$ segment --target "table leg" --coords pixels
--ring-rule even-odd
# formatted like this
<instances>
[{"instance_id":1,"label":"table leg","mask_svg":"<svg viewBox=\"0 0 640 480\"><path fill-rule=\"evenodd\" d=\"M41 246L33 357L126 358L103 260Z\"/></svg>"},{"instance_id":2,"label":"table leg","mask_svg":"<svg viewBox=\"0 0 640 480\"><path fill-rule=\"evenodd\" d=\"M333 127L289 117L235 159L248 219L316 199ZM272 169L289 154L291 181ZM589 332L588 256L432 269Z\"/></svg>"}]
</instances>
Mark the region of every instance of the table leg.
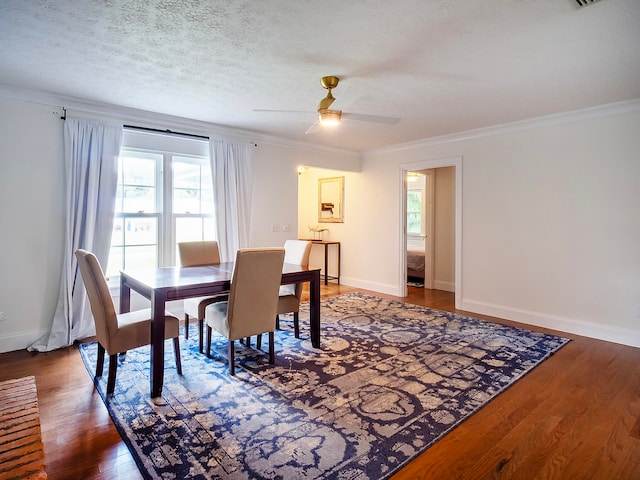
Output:
<instances>
[{"instance_id":1,"label":"table leg","mask_svg":"<svg viewBox=\"0 0 640 480\"><path fill-rule=\"evenodd\" d=\"M325 286L328 285L328 248L329 244L324 244L324 282Z\"/></svg>"},{"instance_id":2,"label":"table leg","mask_svg":"<svg viewBox=\"0 0 640 480\"><path fill-rule=\"evenodd\" d=\"M341 271L340 273L341 255L341 246L339 242L337 245L337 284L340 284L340 279Z\"/></svg>"},{"instance_id":3,"label":"table leg","mask_svg":"<svg viewBox=\"0 0 640 480\"><path fill-rule=\"evenodd\" d=\"M315 348L320 348L320 287L321 279L319 270L315 270L313 273L313 277L310 282L310 334L312 346Z\"/></svg>"},{"instance_id":4,"label":"table leg","mask_svg":"<svg viewBox=\"0 0 640 480\"><path fill-rule=\"evenodd\" d=\"M152 316L151 329L150 376L151 397L157 397L161 395L163 386L164 362L165 312L165 308L166 300L162 294L154 292L151 301L151 312Z\"/></svg>"}]
</instances>

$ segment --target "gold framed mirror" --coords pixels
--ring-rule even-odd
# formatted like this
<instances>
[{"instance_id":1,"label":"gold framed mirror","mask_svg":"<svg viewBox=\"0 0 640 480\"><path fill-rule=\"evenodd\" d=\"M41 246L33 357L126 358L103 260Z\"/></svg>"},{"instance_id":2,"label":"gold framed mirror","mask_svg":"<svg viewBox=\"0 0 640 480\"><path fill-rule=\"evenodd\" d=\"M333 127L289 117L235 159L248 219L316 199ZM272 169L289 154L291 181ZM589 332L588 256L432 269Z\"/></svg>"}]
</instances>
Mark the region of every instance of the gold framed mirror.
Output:
<instances>
[{"instance_id":1,"label":"gold framed mirror","mask_svg":"<svg viewBox=\"0 0 640 480\"><path fill-rule=\"evenodd\" d=\"M330 178L322 178L318 179L318 223L343 223L343 213L344 207L343 203L344 191L344 177L334 177Z\"/></svg>"}]
</instances>

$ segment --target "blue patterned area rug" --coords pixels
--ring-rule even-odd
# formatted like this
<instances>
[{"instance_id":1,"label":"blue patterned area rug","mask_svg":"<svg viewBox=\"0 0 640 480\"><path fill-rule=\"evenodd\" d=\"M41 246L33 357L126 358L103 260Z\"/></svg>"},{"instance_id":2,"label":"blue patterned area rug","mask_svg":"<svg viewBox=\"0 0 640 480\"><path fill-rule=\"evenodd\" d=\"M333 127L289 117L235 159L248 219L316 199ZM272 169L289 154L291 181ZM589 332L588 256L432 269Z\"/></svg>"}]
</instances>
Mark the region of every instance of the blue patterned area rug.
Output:
<instances>
[{"instance_id":1,"label":"blue patterned area rug","mask_svg":"<svg viewBox=\"0 0 640 480\"><path fill-rule=\"evenodd\" d=\"M354 292L322 300L322 349L313 349L304 326L308 317L308 303L301 306L301 340L294 337L290 318L285 318L276 334L276 366L269 365L265 353L236 343L237 377L229 376L226 360L227 344L224 338L215 336L211 359L198 352L196 329L187 341L181 338L183 377L176 374L171 346L168 342L163 396L153 400L149 395L149 347L129 351L119 364L115 394L106 397L106 373L96 384L115 423L136 460L143 476L148 479L323 479L358 480L388 478L570 340ZM95 372L96 343L80 344L80 353L91 375Z\"/></svg>"}]
</instances>

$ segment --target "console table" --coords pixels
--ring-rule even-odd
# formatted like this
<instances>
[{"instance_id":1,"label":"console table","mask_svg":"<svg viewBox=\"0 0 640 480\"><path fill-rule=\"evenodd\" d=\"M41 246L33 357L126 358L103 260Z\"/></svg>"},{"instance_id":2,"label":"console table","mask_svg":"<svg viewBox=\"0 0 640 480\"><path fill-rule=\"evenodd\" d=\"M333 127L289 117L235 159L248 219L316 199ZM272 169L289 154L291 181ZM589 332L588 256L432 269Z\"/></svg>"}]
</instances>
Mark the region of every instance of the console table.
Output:
<instances>
[{"instance_id":1,"label":"console table","mask_svg":"<svg viewBox=\"0 0 640 480\"><path fill-rule=\"evenodd\" d=\"M301 240L310 241L314 244L324 246L324 270L323 274L324 278L324 284L328 286L328 279L336 280L339 285L340 283L340 254L341 256L340 247L340 242L336 241L329 241L309 239L299 239ZM337 249L337 276L332 276L328 275L328 268L329 246L331 245L335 245Z\"/></svg>"}]
</instances>

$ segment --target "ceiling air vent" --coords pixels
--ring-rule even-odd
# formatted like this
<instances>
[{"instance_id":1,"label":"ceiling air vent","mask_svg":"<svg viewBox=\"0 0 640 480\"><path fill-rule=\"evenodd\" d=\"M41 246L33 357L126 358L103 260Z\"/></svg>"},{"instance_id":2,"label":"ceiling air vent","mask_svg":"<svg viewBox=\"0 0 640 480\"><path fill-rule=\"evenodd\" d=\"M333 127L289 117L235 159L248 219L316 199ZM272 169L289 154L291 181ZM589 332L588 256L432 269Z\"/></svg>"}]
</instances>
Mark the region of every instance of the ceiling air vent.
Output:
<instances>
[{"instance_id":1,"label":"ceiling air vent","mask_svg":"<svg viewBox=\"0 0 640 480\"><path fill-rule=\"evenodd\" d=\"M584 7L592 4L600 0L575 0L575 1L579 7Z\"/></svg>"}]
</instances>

